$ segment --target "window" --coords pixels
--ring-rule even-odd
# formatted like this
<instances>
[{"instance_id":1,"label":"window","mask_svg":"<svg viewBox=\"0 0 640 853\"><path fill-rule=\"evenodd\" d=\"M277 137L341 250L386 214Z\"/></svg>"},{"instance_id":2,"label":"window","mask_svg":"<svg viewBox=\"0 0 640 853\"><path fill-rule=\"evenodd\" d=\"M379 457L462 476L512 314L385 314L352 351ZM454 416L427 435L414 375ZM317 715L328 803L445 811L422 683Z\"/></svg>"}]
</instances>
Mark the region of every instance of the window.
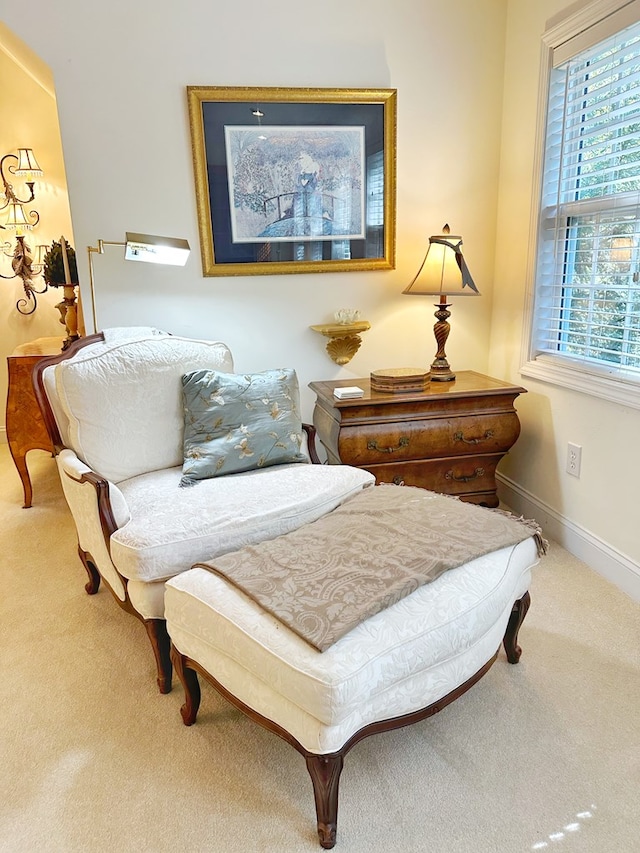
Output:
<instances>
[{"instance_id":1,"label":"window","mask_svg":"<svg viewBox=\"0 0 640 853\"><path fill-rule=\"evenodd\" d=\"M552 47L546 118L530 359L522 372L603 394L603 384L613 381L636 385L640 407L640 2L634 1L607 19ZM628 401L620 389L611 393L613 400Z\"/></svg>"},{"instance_id":2,"label":"window","mask_svg":"<svg viewBox=\"0 0 640 853\"><path fill-rule=\"evenodd\" d=\"M384 163L381 151L367 157L367 182L366 186L367 200L366 208L367 212L366 219L366 239L368 251L377 251L383 246L384 240Z\"/></svg>"},{"instance_id":3,"label":"window","mask_svg":"<svg viewBox=\"0 0 640 853\"><path fill-rule=\"evenodd\" d=\"M381 227L384 220L383 199L384 201L384 172L383 153L381 151L367 157L367 227Z\"/></svg>"}]
</instances>

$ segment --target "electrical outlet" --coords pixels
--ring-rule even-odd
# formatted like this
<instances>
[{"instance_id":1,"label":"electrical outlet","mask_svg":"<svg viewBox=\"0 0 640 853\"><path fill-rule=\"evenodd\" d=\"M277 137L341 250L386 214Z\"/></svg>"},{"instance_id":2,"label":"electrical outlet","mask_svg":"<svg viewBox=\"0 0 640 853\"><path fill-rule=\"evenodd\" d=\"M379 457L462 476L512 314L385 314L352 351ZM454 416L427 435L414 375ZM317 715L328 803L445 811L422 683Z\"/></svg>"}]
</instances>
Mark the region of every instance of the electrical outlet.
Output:
<instances>
[{"instance_id":1,"label":"electrical outlet","mask_svg":"<svg viewBox=\"0 0 640 853\"><path fill-rule=\"evenodd\" d=\"M567 448L567 454L566 469L567 473L578 478L580 478L582 446L569 442Z\"/></svg>"}]
</instances>

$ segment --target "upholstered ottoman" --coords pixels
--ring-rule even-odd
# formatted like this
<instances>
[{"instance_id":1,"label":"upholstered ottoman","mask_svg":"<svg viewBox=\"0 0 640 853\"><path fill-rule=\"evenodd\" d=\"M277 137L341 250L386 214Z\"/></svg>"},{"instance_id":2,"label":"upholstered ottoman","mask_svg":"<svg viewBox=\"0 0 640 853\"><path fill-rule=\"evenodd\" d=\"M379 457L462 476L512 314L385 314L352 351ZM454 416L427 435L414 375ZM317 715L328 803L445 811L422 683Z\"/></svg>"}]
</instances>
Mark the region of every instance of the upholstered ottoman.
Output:
<instances>
[{"instance_id":1,"label":"upholstered ottoman","mask_svg":"<svg viewBox=\"0 0 640 853\"><path fill-rule=\"evenodd\" d=\"M195 723L200 699L199 672L233 704L268 729L280 735L304 755L314 788L320 844L327 849L335 845L339 780L345 754L362 738L377 732L413 723L440 710L471 687L491 667L503 642L509 663L519 662L518 631L529 605L530 571L545 547L538 533L525 523L499 513L416 488L378 486L364 491L316 522L273 540L203 563L170 580L166 585L165 611L175 669L185 689L186 701L180 712L186 725Z\"/></svg>"}]
</instances>

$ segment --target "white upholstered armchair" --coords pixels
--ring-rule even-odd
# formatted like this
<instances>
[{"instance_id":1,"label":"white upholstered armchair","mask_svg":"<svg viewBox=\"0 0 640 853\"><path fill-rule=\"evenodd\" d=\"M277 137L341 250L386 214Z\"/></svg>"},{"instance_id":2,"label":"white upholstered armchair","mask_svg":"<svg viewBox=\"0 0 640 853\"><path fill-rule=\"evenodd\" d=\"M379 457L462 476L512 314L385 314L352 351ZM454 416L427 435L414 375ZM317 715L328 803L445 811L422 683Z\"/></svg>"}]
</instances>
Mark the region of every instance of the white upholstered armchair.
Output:
<instances>
[{"instance_id":1,"label":"white upholstered armchair","mask_svg":"<svg viewBox=\"0 0 640 853\"><path fill-rule=\"evenodd\" d=\"M58 356L40 361L34 372L34 387L55 449L63 490L77 528L80 558L89 576L86 592L96 594L102 579L121 607L143 621L154 651L160 693L171 690L171 666L164 614L165 582L196 563L293 530L324 515L375 480L368 472L347 466L319 465L313 443L313 428L303 424L306 440L298 448L303 460L197 479L196 484L183 488L184 428L183 376L194 371L215 371L226 375L233 374L233 358L226 344L172 336L149 328L113 329L79 340Z\"/></svg>"}]
</instances>

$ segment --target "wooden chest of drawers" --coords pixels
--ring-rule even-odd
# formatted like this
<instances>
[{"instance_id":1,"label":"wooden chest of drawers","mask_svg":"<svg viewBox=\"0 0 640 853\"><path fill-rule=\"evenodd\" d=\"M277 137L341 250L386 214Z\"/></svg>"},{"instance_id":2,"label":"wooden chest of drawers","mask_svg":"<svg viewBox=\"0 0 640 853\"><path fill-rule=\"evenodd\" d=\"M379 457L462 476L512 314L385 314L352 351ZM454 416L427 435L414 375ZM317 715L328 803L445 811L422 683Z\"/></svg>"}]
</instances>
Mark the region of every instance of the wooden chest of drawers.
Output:
<instances>
[{"instance_id":1,"label":"wooden chest of drawers","mask_svg":"<svg viewBox=\"0 0 640 853\"><path fill-rule=\"evenodd\" d=\"M8 370L8 390L6 412L6 429L8 445L17 470L22 482L24 494L24 509L32 506L32 486L26 462L26 454L34 448L54 452L35 396L31 376L33 368L42 358L56 354L61 351L64 338L59 337L43 338L18 346L7 360Z\"/></svg>"},{"instance_id":2,"label":"wooden chest of drawers","mask_svg":"<svg viewBox=\"0 0 640 853\"><path fill-rule=\"evenodd\" d=\"M371 391L369 379L317 382L309 384L317 397L314 412L314 424L331 464L344 463L367 469L375 475L378 482L402 483L458 496L467 501L493 507L498 505L495 476L496 465L518 438L520 425L514 405L515 398L527 390L471 371L461 371L454 382L430 383L423 392L393 394ZM356 384L365 391L360 399L338 400L333 395L334 388Z\"/></svg>"}]
</instances>

